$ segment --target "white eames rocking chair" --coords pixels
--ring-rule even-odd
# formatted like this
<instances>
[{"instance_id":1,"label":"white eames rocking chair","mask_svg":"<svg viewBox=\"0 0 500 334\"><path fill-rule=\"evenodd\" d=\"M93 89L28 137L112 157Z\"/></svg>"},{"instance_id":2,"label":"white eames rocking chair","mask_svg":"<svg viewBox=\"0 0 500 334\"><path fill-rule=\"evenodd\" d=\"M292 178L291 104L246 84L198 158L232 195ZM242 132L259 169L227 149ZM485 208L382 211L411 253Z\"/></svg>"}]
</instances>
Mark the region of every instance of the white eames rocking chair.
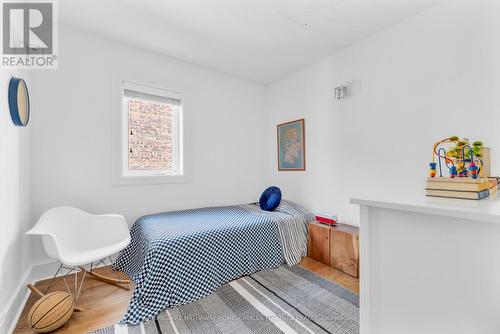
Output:
<instances>
[{"instance_id":1,"label":"white eames rocking chair","mask_svg":"<svg viewBox=\"0 0 500 334\"><path fill-rule=\"evenodd\" d=\"M42 215L34 227L25 234L32 235L38 235L42 237L44 247L49 256L61 262L59 268L49 284L47 292L60 272L68 292L72 293L76 306L86 274L108 283L117 285L128 290L128 286L120 285L130 283L130 281L107 277L92 271L95 267L101 264L105 264L105 260L126 247L130 241L130 235L127 223L123 216L114 214L94 215L73 207L57 207L48 210ZM65 278L73 271L75 275L74 286L72 292ZM83 271L82 277L78 283L78 271Z\"/></svg>"}]
</instances>

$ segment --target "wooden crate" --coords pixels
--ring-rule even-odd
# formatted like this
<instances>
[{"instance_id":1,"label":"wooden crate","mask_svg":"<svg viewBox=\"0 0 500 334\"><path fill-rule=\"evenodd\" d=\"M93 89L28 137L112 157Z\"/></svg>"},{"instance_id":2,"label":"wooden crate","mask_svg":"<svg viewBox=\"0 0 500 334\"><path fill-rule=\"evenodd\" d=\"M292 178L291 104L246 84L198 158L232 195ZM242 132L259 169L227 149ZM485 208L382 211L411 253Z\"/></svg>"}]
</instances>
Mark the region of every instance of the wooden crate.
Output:
<instances>
[{"instance_id":1,"label":"wooden crate","mask_svg":"<svg viewBox=\"0 0 500 334\"><path fill-rule=\"evenodd\" d=\"M326 265L330 265L330 227L316 222L309 223L309 227L308 256Z\"/></svg>"},{"instance_id":2,"label":"wooden crate","mask_svg":"<svg viewBox=\"0 0 500 334\"><path fill-rule=\"evenodd\" d=\"M328 265L355 277L359 277L359 232L358 228L353 226L342 224L331 226L312 221L309 225L309 233L308 256L324 264Z\"/></svg>"},{"instance_id":3,"label":"wooden crate","mask_svg":"<svg viewBox=\"0 0 500 334\"><path fill-rule=\"evenodd\" d=\"M330 266L331 266L348 274L355 277L359 277L359 231L357 227L342 224L331 228L330 231Z\"/></svg>"}]
</instances>

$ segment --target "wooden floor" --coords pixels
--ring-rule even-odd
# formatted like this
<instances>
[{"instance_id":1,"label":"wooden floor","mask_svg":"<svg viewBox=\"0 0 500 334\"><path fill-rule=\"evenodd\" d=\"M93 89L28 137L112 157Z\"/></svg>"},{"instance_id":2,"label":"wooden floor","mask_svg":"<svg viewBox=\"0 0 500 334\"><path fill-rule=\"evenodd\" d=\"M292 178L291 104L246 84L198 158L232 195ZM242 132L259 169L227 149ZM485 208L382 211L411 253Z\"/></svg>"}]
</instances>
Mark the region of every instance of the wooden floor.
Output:
<instances>
[{"instance_id":1,"label":"wooden floor","mask_svg":"<svg viewBox=\"0 0 500 334\"><path fill-rule=\"evenodd\" d=\"M313 272L322 277L335 282L344 287L354 292L359 295L359 279L346 274L329 266L323 264L308 257L302 259L299 265Z\"/></svg>"},{"instance_id":2,"label":"wooden floor","mask_svg":"<svg viewBox=\"0 0 500 334\"><path fill-rule=\"evenodd\" d=\"M75 312L70 320L69 324L52 333L78 334L105 327L113 324L119 321L125 312L129 302L133 289L133 284L130 284L130 290L125 290L109 284L87 277L78 305L85 310L82 312ZM306 257L302 259L299 265L325 278L333 281L359 294L359 280L314 260ZM23 311L14 332L16 334L34 333L29 328L27 322L27 315L31 307L38 298L35 296L31 295ZM50 291L66 290L63 281L58 279L58 283ZM43 292L46 288L49 280L37 282L36 286ZM109 275L113 272L110 267L96 269L99 273ZM125 278L126 276L120 272L121 277ZM68 283L73 281L69 278Z\"/></svg>"},{"instance_id":3,"label":"wooden floor","mask_svg":"<svg viewBox=\"0 0 500 334\"><path fill-rule=\"evenodd\" d=\"M65 333L78 334L105 327L118 322L126 311L133 289L133 283L130 284L130 290L125 290L110 284L91 278L87 275L80 298L78 302L78 306L84 308L83 312L74 312L68 324L52 333ZM35 333L29 329L27 321L27 316L31 307L38 298L36 295L31 294L18 322L14 333ZM67 291L62 279L58 279L56 284L50 291L62 290ZM46 280L36 283L36 287L44 293L50 280ZM95 271L113 277L110 266L96 269ZM73 282L73 277L68 278L68 284ZM126 278L125 274L119 273L120 277Z\"/></svg>"}]
</instances>

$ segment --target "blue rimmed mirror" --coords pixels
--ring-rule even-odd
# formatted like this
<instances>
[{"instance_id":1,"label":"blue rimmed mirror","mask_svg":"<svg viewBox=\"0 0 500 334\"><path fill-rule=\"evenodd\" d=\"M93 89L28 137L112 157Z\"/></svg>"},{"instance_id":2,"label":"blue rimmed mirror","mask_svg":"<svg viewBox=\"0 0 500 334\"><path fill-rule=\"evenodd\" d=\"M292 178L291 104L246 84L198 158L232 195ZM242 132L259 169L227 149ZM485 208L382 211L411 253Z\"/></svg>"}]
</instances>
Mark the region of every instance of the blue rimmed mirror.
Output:
<instances>
[{"instance_id":1,"label":"blue rimmed mirror","mask_svg":"<svg viewBox=\"0 0 500 334\"><path fill-rule=\"evenodd\" d=\"M28 124L30 115L30 104L28 90L25 82L23 79L12 77L9 84L8 95L9 107L11 116L13 123L17 126L25 126Z\"/></svg>"}]
</instances>

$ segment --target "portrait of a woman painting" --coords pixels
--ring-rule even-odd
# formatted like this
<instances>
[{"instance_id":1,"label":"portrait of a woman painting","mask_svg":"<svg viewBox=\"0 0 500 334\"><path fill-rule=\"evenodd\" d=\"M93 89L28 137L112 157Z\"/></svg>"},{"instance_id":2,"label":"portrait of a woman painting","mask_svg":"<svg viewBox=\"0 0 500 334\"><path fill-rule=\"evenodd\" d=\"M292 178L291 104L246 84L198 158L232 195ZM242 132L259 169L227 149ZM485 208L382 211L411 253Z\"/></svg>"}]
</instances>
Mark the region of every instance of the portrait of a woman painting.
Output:
<instances>
[{"instance_id":1,"label":"portrait of a woman painting","mask_svg":"<svg viewBox=\"0 0 500 334\"><path fill-rule=\"evenodd\" d=\"M278 170L283 171L305 171L305 142L304 119L297 120L277 125L278 160Z\"/></svg>"}]
</instances>

